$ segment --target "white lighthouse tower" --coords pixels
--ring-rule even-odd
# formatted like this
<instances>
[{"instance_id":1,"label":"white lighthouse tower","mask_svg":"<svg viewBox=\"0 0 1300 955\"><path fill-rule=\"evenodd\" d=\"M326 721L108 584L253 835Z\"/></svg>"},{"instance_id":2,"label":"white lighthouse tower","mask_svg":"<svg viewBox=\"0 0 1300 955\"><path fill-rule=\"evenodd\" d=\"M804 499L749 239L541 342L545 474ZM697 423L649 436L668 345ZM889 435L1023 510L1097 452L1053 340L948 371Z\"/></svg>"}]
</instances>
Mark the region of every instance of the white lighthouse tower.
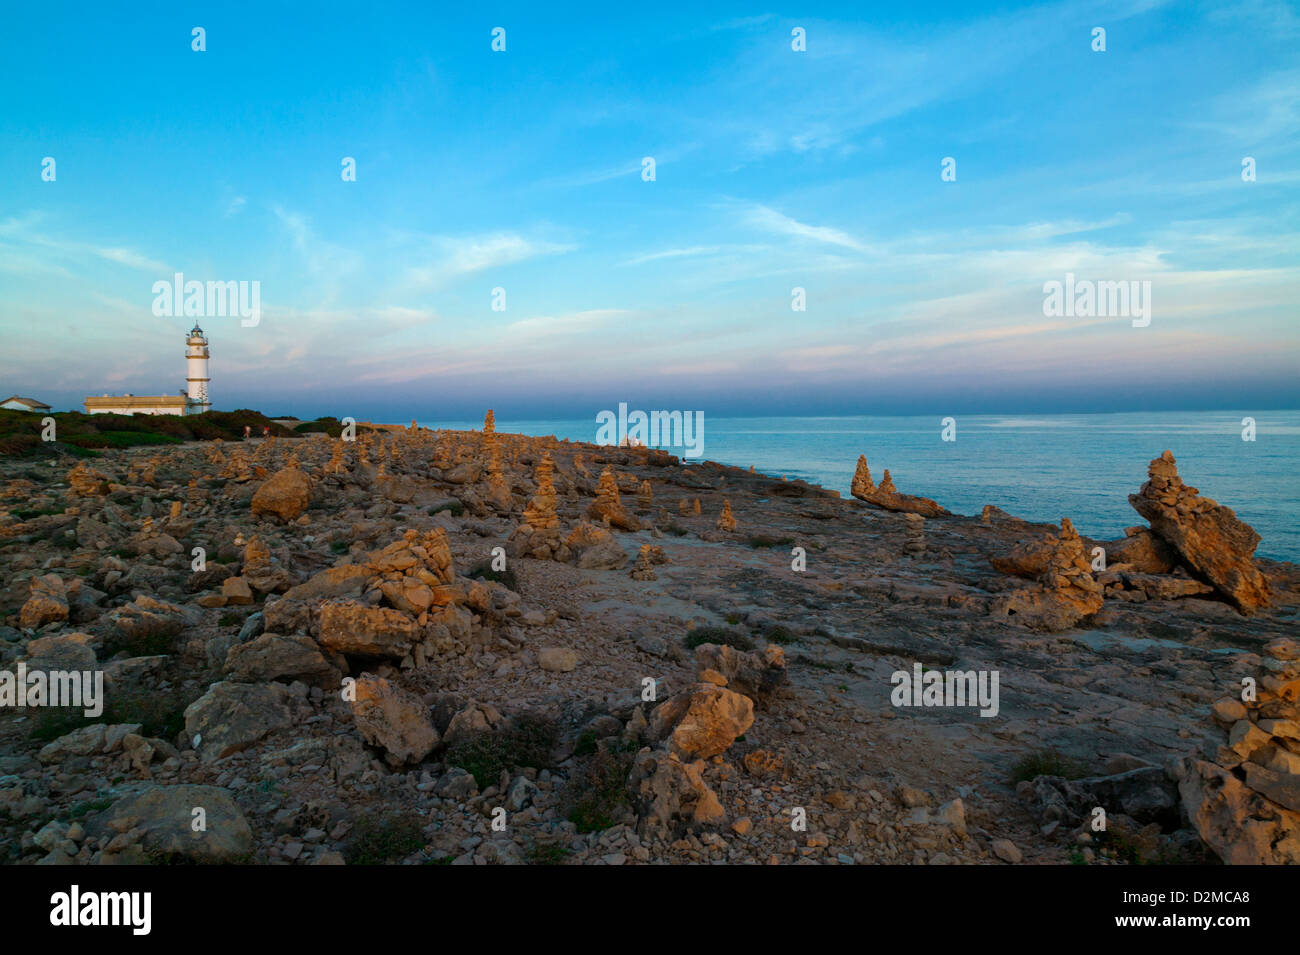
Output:
<instances>
[{"instance_id":1,"label":"white lighthouse tower","mask_svg":"<svg viewBox=\"0 0 1300 955\"><path fill-rule=\"evenodd\" d=\"M186 414L199 414L211 410L211 405L208 387L209 379L208 363L209 355L208 342L197 322L190 331L187 340L187 400Z\"/></svg>"}]
</instances>

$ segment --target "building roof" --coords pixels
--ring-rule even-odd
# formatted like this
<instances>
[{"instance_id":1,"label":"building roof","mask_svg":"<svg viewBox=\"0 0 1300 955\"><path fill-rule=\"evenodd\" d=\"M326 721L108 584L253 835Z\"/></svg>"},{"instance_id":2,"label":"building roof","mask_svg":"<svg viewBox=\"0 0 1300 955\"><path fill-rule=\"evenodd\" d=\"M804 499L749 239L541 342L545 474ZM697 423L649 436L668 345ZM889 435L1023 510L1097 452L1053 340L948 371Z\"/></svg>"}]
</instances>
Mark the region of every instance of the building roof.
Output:
<instances>
[{"instance_id":1,"label":"building roof","mask_svg":"<svg viewBox=\"0 0 1300 955\"><path fill-rule=\"evenodd\" d=\"M107 408L136 406L147 407L185 407L188 399L184 396L146 396L126 395L124 396L109 396L87 397L84 402L88 408L92 406Z\"/></svg>"},{"instance_id":2,"label":"building roof","mask_svg":"<svg viewBox=\"0 0 1300 955\"><path fill-rule=\"evenodd\" d=\"M42 409L49 410L51 406L35 399L15 395L0 401L0 405L7 404L11 402L17 402L34 409Z\"/></svg>"}]
</instances>

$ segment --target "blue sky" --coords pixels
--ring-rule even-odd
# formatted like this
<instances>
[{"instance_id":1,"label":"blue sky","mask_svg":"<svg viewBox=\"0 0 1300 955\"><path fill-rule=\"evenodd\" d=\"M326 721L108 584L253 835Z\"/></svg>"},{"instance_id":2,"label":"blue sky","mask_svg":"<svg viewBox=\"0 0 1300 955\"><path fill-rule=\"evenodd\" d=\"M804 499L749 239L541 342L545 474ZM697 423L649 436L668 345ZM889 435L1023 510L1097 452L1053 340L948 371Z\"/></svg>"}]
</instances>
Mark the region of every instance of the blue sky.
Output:
<instances>
[{"instance_id":1,"label":"blue sky","mask_svg":"<svg viewBox=\"0 0 1300 955\"><path fill-rule=\"evenodd\" d=\"M183 385L183 336L191 321L152 315L152 284L182 271L187 279L261 282L262 322L248 329L232 318L207 319L216 407L396 420L475 416L490 405L504 418L582 416L613 407L702 409L708 414L1017 412L1300 407L1300 13L1275 0L1210 4L1138 2L756 6L614 4L575 14L532 4L447 13L423 4L323 4L306 13L277 4L16 5L6 12L0 59L0 390L74 408L87 393L173 393ZM1084 280L1151 280L1152 321L1043 316L1043 284L1069 272ZM357 182L341 181L342 157L356 158ZM940 181L942 158L957 160L956 182ZM206 52L191 51L192 27L206 29ZM793 287L806 288L807 311L791 311ZM1241 181L1244 156L1256 159L1257 181ZM506 28L506 52L490 50L495 26ZM805 28L807 51L791 50L792 28ZM1106 53L1090 49L1096 26L1106 28ZM40 178L45 156L56 158L56 181ZM641 178L644 156L656 158L656 181ZM491 310L495 287L506 289L506 311Z\"/></svg>"}]
</instances>

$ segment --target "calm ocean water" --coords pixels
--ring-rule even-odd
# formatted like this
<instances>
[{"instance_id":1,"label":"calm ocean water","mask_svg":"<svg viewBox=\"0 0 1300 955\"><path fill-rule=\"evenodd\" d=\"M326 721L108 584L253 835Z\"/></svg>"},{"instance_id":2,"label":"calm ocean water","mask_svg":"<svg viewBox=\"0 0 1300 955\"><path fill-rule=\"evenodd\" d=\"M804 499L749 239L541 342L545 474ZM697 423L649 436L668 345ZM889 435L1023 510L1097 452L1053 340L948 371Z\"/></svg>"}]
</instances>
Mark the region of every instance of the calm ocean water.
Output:
<instances>
[{"instance_id":1,"label":"calm ocean water","mask_svg":"<svg viewBox=\"0 0 1300 955\"><path fill-rule=\"evenodd\" d=\"M930 497L957 513L976 514L988 503L1030 520L1055 522L1069 516L1081 533L1100 538L1122 537L1124 527L1145 524L1126 500L1144 482L1149 461L1167 448L1176 455L1181 477L1206 495L1230 507L1262 535L1258 555L1300 562L1300 412L1178 412L1028 416L958 416L956 441L942 442L940 417L820 417L706 418L702 458L819 483L847 495L857 456L864 452L877 482L888 467L900 491ZM594 442L595 417L587 420L530 421L498 419L497 430ZM462 429L482 427L480 421L421 421L425 426ZM1242 419L1248 415L1256 419L1256 441L1242 441Z\"/></svg>"}]
</instances>

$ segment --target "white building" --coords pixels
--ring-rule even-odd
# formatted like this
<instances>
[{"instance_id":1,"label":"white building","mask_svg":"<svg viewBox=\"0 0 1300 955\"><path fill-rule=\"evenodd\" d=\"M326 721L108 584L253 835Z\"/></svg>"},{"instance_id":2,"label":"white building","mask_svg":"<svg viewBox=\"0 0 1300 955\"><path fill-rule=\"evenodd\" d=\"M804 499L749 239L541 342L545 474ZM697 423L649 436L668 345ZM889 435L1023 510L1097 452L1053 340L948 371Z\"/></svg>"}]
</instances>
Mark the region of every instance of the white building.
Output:
<instances>
[{"instance_id":1,"label":"white building","mask_svg":"<svg viewBox=\"0 0 1300 955\"><path fill-rule=\"evenodd\" d=\"M14 395L0 402L0 409L42 413L52 410L50 406L35 399Z\"/></svg>"},{"instance_id":2,"label":"white building","mask_svg":"<svg viewBox=\"0 0 1300 955\"><path fill-rule=\"evenodd\" d=\"M208 363L209 355L208 342L197 322L186 339L187 388L176 395L150 396L133 395L86 397L85 406L87 414L126 414L181 415L198 414L211 410L208 386L209 380Z\"/></svg>"}]
</instances>

